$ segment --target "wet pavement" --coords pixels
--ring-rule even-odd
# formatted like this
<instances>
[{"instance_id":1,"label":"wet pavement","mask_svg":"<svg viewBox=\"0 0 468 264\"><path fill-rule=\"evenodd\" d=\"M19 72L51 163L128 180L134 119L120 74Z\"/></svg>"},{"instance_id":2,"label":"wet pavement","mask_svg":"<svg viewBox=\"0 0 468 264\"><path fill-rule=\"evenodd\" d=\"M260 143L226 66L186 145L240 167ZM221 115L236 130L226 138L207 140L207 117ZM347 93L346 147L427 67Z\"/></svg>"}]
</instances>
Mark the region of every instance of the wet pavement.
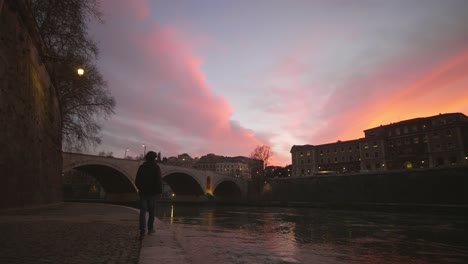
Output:
<instances>
[{"instance_id":1,"label":"wet pavement","mask_svg":"<svg viewBox=\"0 0 468 264\"><path fill-rule=\"evenodd\" d=\"M167 224L160 221L161 220L155 219L156 232L154 234L145 236L142 240L142 245L140 255L140 264L164 263L167 264L175 264L194 263L186 253L179 242L176 238L174 232ZM202 262L205 263L210 263L208 262Z\"/></svg>"},{"instance_id":2,"label":"wet pavement","mask_svg":"<svg viewBox=\"0 0 468 264\"><path fill-rule=\"evenodd\" d=\"M69 263L73 264L104 263L138 263L141 243L138 232L137 224L138 213L136 209L119 206L103 204L65 203L58 205L37 209L0 212L0 263Z\"/></svg>"}]
</instances>

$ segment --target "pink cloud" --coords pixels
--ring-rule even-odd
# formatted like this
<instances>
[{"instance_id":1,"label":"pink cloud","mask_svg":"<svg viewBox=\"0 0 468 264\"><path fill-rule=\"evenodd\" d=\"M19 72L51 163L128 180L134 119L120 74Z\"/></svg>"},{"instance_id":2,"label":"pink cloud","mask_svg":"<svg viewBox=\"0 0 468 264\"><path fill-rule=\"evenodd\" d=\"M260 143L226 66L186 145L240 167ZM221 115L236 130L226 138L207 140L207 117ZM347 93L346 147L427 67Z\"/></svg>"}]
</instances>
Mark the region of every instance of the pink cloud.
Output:
<instances>
[{"instance_id":1,"label":"pink cloud","mask_svg":"<svg viewBox=\"0 0 468 264\"><path fill-rule=\"evenodd\" d=\"M262 103L256 105L265 115L273 114L278 121L278 129L284 134L289 134L288 138L275 140L275 149L280 149L280 157L284 160L290 159L289 149L292 145L311 144L316 145L364 137L363 130L377 126L412 118L435 115L441 112L459 112L468 113L468 59L468 48L450 43L452 50L442 49L425 49L418 46L408 46L406 50L393 56L384 56L368 65L360 66L358 61L345 71L341 71L333 78L318 78L317 72L324 68L313 66L321 63L317 58L309 58L308 64L300 62L305 59L303 54L294 49L288 56L278 62L271 72L264 77L266 91ZM328 49L318 46L325 54ZM366 60L370 58L364 57L357 59Z\"/></svg>"},{"instance_id":2,"label":"pink cloud","mask_svg":"<svg viewBox=\"0 0 468 264\"><path fill-rule=\"evenodd\" d=\"M192 35L186 34L173 27L159 24L146 17L147 3L143 1L126 16L121 16L134 2L112 2L114 7L106 24L101 26L97 25L94 32L100 43L101 53L101 68L117 101L116 115L105 125L103 143L113 145L109 147L126 149L129 145L138 150L142 143L158 148L168 155L175 155L185 152L195 156L213 153L224 155L249 155L256 145L263 144L253 131L245 128L231 120L232 109L227 99L219 95L214 94L201 69L203 58L195 54L191 40ZM131 17L146 18L142 25Z\"/></svg>"}]
</instances>

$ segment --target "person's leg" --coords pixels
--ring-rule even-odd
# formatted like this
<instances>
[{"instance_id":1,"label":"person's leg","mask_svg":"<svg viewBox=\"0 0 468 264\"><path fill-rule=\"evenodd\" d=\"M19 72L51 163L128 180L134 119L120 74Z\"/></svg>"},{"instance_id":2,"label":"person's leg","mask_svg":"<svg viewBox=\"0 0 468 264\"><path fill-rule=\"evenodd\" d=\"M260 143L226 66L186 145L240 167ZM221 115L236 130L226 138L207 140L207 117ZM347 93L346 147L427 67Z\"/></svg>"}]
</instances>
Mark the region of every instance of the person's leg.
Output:
<instances>
[{"instance_id":1,"label":"person's leg","mask_svg":"<svg viewBox=\"0 0 468 264\"><path fill-rule=\"evenodd\" d=\"M148 232L149 232L154 230L155 208L155 195L148 197L148 214L149 212L148 221Z\"/></svg>"},{"instance_id":2,"label":"person's leg","mask_svg":"<svg viewBox=\"0 0 468 264\"><path fill-rule=\"evenodd\" d=\"M147 197L143 196L140 196L140 207L139 222L140 234L144 234L145 233L146 223L146 213L148 210L148 202Z\"/></svg>"}]
</instances>

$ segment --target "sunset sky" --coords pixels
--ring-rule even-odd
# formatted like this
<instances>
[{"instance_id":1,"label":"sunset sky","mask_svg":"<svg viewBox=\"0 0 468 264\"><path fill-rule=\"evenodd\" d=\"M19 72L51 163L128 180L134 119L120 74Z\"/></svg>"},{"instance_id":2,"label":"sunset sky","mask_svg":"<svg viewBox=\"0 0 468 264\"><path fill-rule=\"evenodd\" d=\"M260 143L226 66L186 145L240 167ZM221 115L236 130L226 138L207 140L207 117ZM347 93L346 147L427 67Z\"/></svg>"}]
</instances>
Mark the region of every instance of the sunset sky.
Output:
<instances>
[{"instance_id":1,"label":"sunset sky","mask_svg":"<svg viewBox=\"0 0 468 264\"><path fill-rule=\"evenodd\" d=\"M193 0L189 1L169 0L106 0L101 3L105 24L91 22L90 33L101 49L98 64L117 103L116 112L109 120L102 123L102 144L92 151L112 151L116 157L123 157L126 147L132 157L143 153L142 144L147 144L147 150L161 151L163 156L175 156L184 152L196 157L212 153L228 156L248 156L257 145L270 145L274 153L272 165L291 164L290 148L294 145L310 144L315 145L363 137L365 129L407 119L451 112L468 113L468 0L325 0L321 1L307 0Z\"/></svg>"}]
</instances>

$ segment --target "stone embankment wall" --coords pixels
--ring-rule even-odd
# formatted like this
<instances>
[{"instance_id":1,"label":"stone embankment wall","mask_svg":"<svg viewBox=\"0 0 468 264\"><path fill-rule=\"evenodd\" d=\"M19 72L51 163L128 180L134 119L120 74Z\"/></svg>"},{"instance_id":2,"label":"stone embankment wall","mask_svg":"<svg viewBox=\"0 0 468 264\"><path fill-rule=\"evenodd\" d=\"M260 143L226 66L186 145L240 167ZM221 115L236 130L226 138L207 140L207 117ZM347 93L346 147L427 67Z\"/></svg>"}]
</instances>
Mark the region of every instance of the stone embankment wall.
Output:
<instances>
[{"instance_id":1,"label":"stone embankment wall","mask_svg":"<svg viewBox=\"0 0 468 264\"><path fill-rule=\"evenodd\" d=\"M285 204L294 202L316 204L414 204L443 205L468 205L468 166L447 168L419 170L412 170L393 172L318 176L306 178L286 179L269 181L263 185L261 199L265 202L277 202Z\"/></svg>"},{"instance_id":2,"label":"stone embankment wall","mask_svg":"<svg viewBox=\"0 0 468 264\"><path fill-rule=\"evenodd\" d=\"M61 170L62 166L61 145L61 123L60 110L56 90L52 85L46 68L40 58L44 48L26 0L0 0L0 182L0 209L35 206L62 201L62 189Z\"/></svg>"}]
</instances>

